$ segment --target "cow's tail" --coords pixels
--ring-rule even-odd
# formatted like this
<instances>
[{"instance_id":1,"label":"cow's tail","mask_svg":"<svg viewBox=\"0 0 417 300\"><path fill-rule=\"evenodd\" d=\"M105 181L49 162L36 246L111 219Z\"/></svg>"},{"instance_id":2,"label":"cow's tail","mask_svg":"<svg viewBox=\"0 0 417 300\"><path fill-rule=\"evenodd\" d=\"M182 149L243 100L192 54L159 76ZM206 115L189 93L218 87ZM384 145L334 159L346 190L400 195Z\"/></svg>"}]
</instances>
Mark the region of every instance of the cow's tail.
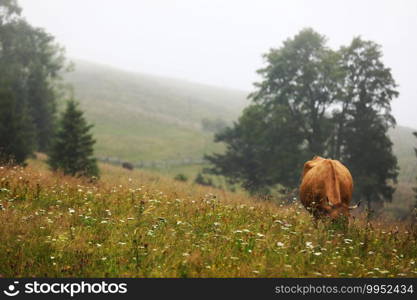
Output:
<instances>
[{"instance_id":1,"label":"cow's tail","mask_svg":"<svg viewBox=\"0 0 417 300\"><path fill-rule=\"evenodd\" d=\"M340 186L339 182L334 165L334 164L331 160L327 160L330 167L331 173L331 177L329 186L327 188L327 195L329 202L334 205L337 204L341 203Z\"/></svg>"}]
</instances>

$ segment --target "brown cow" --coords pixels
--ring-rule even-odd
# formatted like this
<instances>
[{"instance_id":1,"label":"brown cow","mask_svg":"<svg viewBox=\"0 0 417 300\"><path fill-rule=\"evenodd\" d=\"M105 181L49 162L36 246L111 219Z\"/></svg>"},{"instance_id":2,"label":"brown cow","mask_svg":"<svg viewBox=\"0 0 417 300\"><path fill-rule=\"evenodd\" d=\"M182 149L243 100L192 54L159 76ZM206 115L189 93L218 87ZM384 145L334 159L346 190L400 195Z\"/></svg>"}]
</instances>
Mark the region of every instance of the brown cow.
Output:
<instances>
[{"instance_id":1,"label":"brown cow","mask_svg":"<svg viewBox=\"0 0 417 300\"><path fill-rule=\"evenodd\" d=\"M350 210L358 206L348 207L352 197L353 185L352 176L347 168L337 160L325 159L316 155L312 160L305 162L304 167L302 181L300 188L300 199L305 208L312 213L315 218L328 217L335 219L341 216L350 216Z\"/></svg>"}]
</instances>

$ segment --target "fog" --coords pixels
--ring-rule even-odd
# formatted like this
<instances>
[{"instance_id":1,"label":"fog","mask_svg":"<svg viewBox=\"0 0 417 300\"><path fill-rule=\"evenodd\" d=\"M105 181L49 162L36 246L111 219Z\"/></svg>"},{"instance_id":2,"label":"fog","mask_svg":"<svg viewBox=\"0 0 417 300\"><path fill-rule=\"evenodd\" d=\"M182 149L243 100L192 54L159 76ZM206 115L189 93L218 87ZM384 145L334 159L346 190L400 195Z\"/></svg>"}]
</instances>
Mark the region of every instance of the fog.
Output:
<instances>
[{"instance_id":1,"label":"fog","mask_svg":"<svg viewBox=\"0 0 417 300\"><path fill-rule=\"evenodd\" d=\"M252 83L258 80L256 70L263 66L262 54L273 48L280 47L283 40L293 36L303 28L310 27L327 37L329 46L333 48L348 44L354 36L361 36L382 45L385 64L392 68L393 75L399 85L400 96L393 104L393 112L398 124L417 128L417 54L417 0L383 1L379 0L369 1L317 1L272 1L260 0L254 1L182 0L178 1L162 0L137 1L131 0L19 0L24 15L31 24L45 28L66 48L67 56L106 64L133 71L185 79L192 81L249 91L253 90Z\"/></svg>"}]
</instances>

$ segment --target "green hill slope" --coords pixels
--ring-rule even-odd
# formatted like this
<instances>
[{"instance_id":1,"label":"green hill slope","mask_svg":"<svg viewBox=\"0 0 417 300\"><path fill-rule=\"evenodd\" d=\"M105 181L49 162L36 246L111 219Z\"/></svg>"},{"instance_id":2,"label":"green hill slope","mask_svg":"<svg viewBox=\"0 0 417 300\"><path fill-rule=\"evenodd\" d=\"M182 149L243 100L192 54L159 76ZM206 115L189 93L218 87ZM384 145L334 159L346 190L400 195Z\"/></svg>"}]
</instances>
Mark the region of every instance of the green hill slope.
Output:
<instances>
[{"instance_id":1,"label":"green hill slope","mask_svg":"<svg viewBox=\"0 0 417 300\"><path fill-rule=\"evenodd\" d=\"M157 77L118 70L110 67L77 60L75 71L65 75L64 79L74 87L75 97L80 101L89 121L95 124L94 133L98 142L96 152L98 156L116 157L134 162L155 160L198 159L202 157L204 153L219 150L220 146L212 143L212 134L205 132L201 130L201 120L205 118L214 119L219 118L229 122L237 117L246 103L246 93L238 91L202 85L174 79Z\"/></svg>"},{"instance_id":2,"label":"green hill slope","mask_svg":"<svg viewBox=\"0 0 417 300\"><path fill-rule=\"evenodd\" d=\"M400 218L408 216L416 202L415 193L412 189L417 186L417 159L414 150L417 146L417 140L412 133L417 130L406 127L398 126L394 129L390 130L389 134L394 145L394 152L397 157L399 168L400 166L397 188L392 203L386 204L386 208L390 215L396 218Z\"/></svg>"}]
</instances>

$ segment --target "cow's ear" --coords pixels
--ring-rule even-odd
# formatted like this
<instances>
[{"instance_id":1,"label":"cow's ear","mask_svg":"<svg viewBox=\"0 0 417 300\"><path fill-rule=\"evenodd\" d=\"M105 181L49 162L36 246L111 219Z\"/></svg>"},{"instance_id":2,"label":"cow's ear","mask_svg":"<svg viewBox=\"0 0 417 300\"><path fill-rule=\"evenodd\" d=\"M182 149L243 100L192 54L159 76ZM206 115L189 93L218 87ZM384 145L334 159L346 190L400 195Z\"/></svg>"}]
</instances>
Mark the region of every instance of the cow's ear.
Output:
<instances>
[{"instance_id":1,"label":"cow's ear","mask_svg":"<svg viewBox=\"0 0 417 300\"><path fill-rule=\"evenodd\" d=\"M361 202L360 200L356 205L350 206L349 207L350 210L355 209L360 206Z\"/></svg>"}]
</instances>

